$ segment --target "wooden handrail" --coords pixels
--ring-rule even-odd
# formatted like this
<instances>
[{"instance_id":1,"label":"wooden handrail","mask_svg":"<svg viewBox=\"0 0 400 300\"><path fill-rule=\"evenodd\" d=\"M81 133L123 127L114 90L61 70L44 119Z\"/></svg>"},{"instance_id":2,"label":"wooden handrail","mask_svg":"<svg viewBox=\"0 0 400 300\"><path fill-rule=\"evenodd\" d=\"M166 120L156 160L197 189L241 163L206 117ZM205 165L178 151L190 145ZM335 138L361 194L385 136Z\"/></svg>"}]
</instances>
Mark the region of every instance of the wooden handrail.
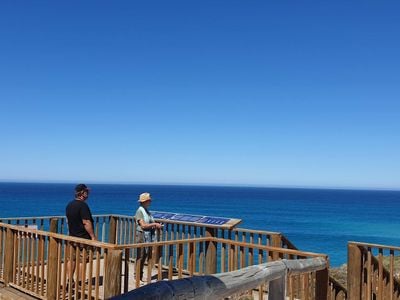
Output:
<instances>
[{"instance_id":1,"label":"wooden handrail","mask_svg":"<svg viewBox=\"0 0 400 300\"><path fill-rule=\"evenodd\" d=\"M22 227L17 225L13 225L4 223L0 223L1 228L2 227L9 228L16 231L26 233L31 233L32 235L36 234L57 239L64 240L77 243L95 247L100 247L104 248L113 249L115 245L111 244L98 241L89 240L84 238L75 237L67 235L60 234L36 229L32 229L27 227Z\"/></svg>"},{"instance_id":2,"label":"wooden handrail","mask_svg":"<svg viewBox=\"0 0 400 300\"><path fill-rule=\"evenodd\" d=\"M250 243L240 242L218 238L214 238L217 242L224 243L237 246L246 247L250 246L264 250L271 251L276 251L285 254L291 255L295 255L307 257L307 256L312 257L327 257L327 255L325 254L310 252L308 252L292 249L283 248L264 245L252 244Z\"/></svg>"},{"instance_id":3,"label":"wooden handrail","mask_svg":"<svg viewBox=\"0 0 400 300\"><path fill-rule=\"evenodd\" d=\"M220 299L240 292L254 289L263 284L277 280L295 274L300 274L314 272L326 269L328 265L326 259L320 257L316 258L297 260L281 260L253 266L230 272L222 273L213 275L199 276L169 281L161 281L139 288L120 296L114 298L115 300L132 299L130 300L140 299L144 300L149 299L163 299L167 300L184 299ZM285 287L275 290L270 289L271 299L285 299ZM286 281L280 281L284 285Z\"/></svg>"},{"instance_id":4,"label":"wooden handrail","mask_svg":"<svg viewBox=\"0 0 400 300\"><path fill-rule=\"evenodd\" d=\"M348 244L350 245L354 245L373 248L379 248L389 250L395 250L400 251L400 247L398 246L391 246L378 244L374 244L361 242L349 241Z\"/></svg>"},{"instance_id":5,"label":"wooden handrail","mask_svg":"<svg viewBox=\"0 0 400 300\"><path fill-rule=\"evenodd\" d=\"M261 230L253 229L237 228L233 228L232 231L235 232L240 232L251 233L267 235L281 234L280 232L276 232Z\"/></svg>"},{"instance_id":6,"label":"wooden handrail","mask_svg":"<svg viewBox=\"0 0 400 300\"><path fill-rule=\"evenodd\" d=\"M246 247L253 247L262 250L279 252L284 254L301 256L308 257L322 257L326 258L328 256L325 254L310 252L308 252L291 249L275 247L264 245L253 244L249 243L241 242L219 238L211 237L206 237L202 238L195 238L175 240L162 241L158 242L144 243L137 243L121 245L114 245L109 247L120 250L132 248L147 247L154 246L152 247L173 245L180 244L184 244L190 242L210 242L210 241L227 244L235 246Z\"/></svg>"}]
</instances>

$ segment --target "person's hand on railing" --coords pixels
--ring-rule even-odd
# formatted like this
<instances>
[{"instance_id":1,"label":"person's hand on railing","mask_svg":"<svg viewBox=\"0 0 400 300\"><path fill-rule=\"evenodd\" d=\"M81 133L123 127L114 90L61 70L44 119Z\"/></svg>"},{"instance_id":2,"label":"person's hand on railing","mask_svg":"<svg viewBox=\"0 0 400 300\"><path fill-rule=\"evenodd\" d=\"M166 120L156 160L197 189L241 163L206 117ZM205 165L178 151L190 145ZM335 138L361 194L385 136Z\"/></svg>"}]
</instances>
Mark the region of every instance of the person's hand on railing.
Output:
<instances>
[{"instance_id":1,"label":"person's hand on railing","mask_svg":"<svg viewBox=\"0 0 400 300\"><path fill-rule=\"evenodd\" d=\"M152 229L162 229L162 226L164 226L160 223L154 222L156 223L152 223L153 226Z\"/></svg>"}]
</instances>

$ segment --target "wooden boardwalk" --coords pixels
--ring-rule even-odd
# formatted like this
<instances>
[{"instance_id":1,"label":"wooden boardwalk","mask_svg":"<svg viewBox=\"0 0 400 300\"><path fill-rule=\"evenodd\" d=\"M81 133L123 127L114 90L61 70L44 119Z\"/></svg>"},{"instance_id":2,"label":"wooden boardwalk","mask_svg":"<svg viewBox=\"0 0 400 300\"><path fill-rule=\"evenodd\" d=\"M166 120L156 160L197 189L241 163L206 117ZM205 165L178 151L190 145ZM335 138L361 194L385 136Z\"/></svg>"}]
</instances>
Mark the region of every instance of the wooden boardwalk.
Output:
<instances>
[{"instance_id":1,"label":"wooden boardwalk","mask_svg":"<svg viewBox=\"0 0 400 300\"><path fill-rule=\"evenodd\" d=\"M4 284L0 283L0 300L24 300L24 299L28 300L32 300L37 299L14 288L10 287L5 287Z\"/></svg>"},{"instance_id":2,"label":"wooden boardwalk","mask_svg":"<svg viewBox=\"0 0 400 300\"><path fill-rule=\"evenodd\" d=\"M40 299L31 296L11 286L6 287L3 283L0 283L0 300L5 300ZM146 263L145 265L143 279L144 277L146 281L144 282L140 282L139 287L158 281L159 272L163 281L168 279L168 269L162 268L160 272L159 270L157 266L153 267L151 277L150 275L151 280L147 283L148 273L147 275L148 269ZM123 262L122 269L128 269L128 291L134 290L136 288L135 275L135 262L129 262L127 268L125 268L125 264ZM104 299L100 295L103 295L104 287L103 276L101 276L99 285L99 299ZM60 299L68 299L68 286L64 292L61 286L60 295ZM95 294L95 278L92 278L92 299L96 299L93 295ZM89 294L88 285L88 280L86 280L85 293L87 295ZM104 259L100 259L100 269L103 271ZM172 280L173 279L178 279L178 272L174 273ZM61 274L65 273L64 272L64 262L61 265ZM189 275L182 274L182 277L188 277ZM71 288L73 295L75 290ZM125 293L122 289L120 293Z\"/></svg>"}]
</instances>

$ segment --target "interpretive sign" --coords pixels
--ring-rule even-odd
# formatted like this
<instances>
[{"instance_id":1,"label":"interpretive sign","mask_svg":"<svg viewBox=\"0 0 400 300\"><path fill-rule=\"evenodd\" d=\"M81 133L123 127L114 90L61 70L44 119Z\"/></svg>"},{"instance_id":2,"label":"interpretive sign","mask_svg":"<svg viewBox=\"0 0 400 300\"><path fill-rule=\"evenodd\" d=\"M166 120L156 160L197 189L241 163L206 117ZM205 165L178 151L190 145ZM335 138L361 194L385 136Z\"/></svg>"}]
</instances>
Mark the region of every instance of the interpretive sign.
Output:
<instances>
[{"instance_id":1,"label":"interpretive sign","mask_svg":"<svg viewBox=\"0 0 400 300\"><path fill-rule=\"evenodd\" d=\"M152 211L152 215L155 219L159 219L160 221L165 220L170 220L175 222L173 223L178 223L182 224L193 223L199 225L205 225L206 227L231 228L235 226L242 221L239 219L226 218L222 217L204 216L186 214Z\"/></svg>"}]
</instances>

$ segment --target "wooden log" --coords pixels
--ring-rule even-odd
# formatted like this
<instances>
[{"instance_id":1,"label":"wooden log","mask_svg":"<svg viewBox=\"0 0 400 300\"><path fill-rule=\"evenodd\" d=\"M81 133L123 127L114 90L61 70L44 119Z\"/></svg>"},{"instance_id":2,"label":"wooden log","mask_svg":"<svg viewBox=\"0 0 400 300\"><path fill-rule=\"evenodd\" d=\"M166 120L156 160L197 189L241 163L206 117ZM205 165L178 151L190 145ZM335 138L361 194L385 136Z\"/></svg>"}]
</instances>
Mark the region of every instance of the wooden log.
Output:
<instances>
[{"instance_id":1,"label":"wooden log","mask_svg":"<svg viewBox=\"0 0 400 300\"><path fill-rule=\"evenodd\" d=\"M347 276L348 296L348 300L361 300L362 282L362 267L363 269L362 260L362 252L360 248L356 245L349 243L348 246L348 265Z\"/></svg>"},{"instance_id":2,"label":"wooden log","mask_svg":"<svg viewBox=\"0 0 400 300\"><path fill-rule=\"evenodd\" d=\"M122 261L122 250L108 250L105 263L106 267L105 269L104 288L104 299L108 299L121 293L121 283Z\"/></svg>"},{"instance_id":3,"label":"wooden log","mask_svg":"<svg viewBox=\"0 0 400 300\"><path fill-rule=\"evenodd\" d=\"M231 272L217 274L213 275L197 276L181 279L169 281L161 281L141 287L125 294L114 298L115 300L132 299L139 299L143 300L150 299L161 299L165 300L186 299L202 299L206 300L220 299L244 291L254 289L262 284L282 278L285 280L286 274L299 274L304 272L319 271L327 268L327 262L323 257L292 261L281 260L253 266Z\"/></svg>"}]
</instances>

